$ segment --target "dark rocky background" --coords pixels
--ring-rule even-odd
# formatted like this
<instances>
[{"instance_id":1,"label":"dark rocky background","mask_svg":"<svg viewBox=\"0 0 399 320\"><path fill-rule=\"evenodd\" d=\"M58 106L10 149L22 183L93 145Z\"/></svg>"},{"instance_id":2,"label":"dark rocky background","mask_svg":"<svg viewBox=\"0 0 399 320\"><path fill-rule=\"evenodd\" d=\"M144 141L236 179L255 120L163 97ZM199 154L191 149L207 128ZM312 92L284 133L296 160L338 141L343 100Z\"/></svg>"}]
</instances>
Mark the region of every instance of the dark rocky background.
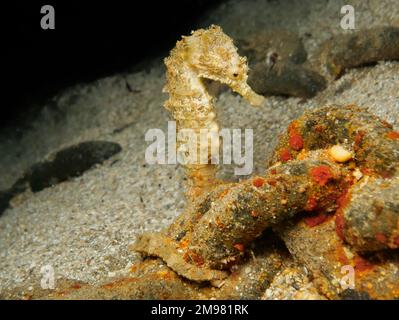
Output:
<instances>
[{"instance_id":1,"label":"dark rocky background","mask_svg":"<svg viewBox=\"0 0 399 320\"><path fill-rule=\"evenodd\" d=\"M2 89L3 101L0 113L0 128L14 126L15 130L34 115L47 99L66 87L82 82L88 82L106 76L142 67L143 62L172 48L180 35L189 33L193 24L205 15L208 10L222 1L218 0L162 1L108 1L104 2L86 1L31 1L13 1L7 4L2 4L1 53L3 85ZM42 30L40 26L41 6L48 4L53 5L55 9L55 30Z\"/></svg>"}]
</instances>

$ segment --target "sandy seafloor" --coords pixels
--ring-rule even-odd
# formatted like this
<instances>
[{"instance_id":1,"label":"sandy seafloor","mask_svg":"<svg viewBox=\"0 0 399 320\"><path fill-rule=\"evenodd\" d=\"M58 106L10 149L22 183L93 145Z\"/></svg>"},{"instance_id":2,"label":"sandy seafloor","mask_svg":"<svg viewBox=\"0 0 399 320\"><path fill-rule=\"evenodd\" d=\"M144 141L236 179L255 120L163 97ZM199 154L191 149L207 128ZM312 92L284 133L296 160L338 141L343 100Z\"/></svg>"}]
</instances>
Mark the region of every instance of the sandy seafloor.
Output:
<instances>
[{"instance_id":1,"label":"sandy seafloor","mask_svg":"<svg viewBox=\"0 0 399 320\"><path fill-rule=\"evenodd\" d=\"M144 133L151 128L166 130L169 113L161 106L167 97L161 91L165 81L162 57L158 57L141 72L114 75L85 85L77 85L64 91L49 102L20 137L6 132L0 137L0 190L8 188L26 169L49 153L69 145L88 140L100 139L117 142L123 147L122 152L79 177L36 193L27 192L12 200L12 206L0 216L0 296L4 298L21 297L41 284L41 266L50 265L54 268L56 279L70 279L98 284L128 272L129 266L141 257L127 249L137 234L146 231L159 230L169 224L184 207L183 169L176 165L147 165L144 158L145 150L149 143L144 141ZM265 161L276 143L277 134L282 131L291 120L301 115L305 109L328 104L358 104L399 127L399 62L379 62L378 65L350 70L337 81L330 82L326 90L315 97L304 102L297 98L269 97L260 108L252 108L241 98L228 91L222 93L216 103L221 126L228 128L252 128L254 132L254 151L255 173L264 170ZM234 38L243 38L260 29L288 29L301 35L312 34L303 38L310 62L321 42L334 35L344 32L339 26L341 5L353 4L356 11L356 29L385 25L399 26L399 4L397 0L349 1L299 1L231 1L223 4L209 13L200 26L207 26L212 23L221 25L226 33ZM291 298L289 287L286 293L268 291L266 297ZM233 179L232 167L222 169L223 177ZM127 90L125 81L140 92L132 93Z\"/></svg>"}]
</instances>

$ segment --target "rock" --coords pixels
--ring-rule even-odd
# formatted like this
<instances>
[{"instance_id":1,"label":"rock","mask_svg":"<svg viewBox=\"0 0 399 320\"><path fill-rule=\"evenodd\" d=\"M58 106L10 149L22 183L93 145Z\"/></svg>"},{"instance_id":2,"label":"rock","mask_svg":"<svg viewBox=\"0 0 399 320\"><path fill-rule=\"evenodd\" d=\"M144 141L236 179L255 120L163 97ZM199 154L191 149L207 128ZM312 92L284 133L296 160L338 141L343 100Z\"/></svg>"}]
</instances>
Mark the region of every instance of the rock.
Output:
<instances>
[{"instance_id":1,"label":"rock","mask_svg":"<svg viewBox=\"0 0 399 320\"><path fill-rule=\"evenodd\" d=\"M279 62L271 65L266 62L261 62L257 64L250 70L248 82L251 87L259 94L268 95L284 95L308 98L315 96L320 91L324 90L326 86L326 81L320 74L305 67L288 62Z\"/></svg>"},{"instance_id":2,"label":"rock","mask_svg":"<svg viewBox=\"0 0 399 320\"><path fill-rule=\"evenodd\" d=\"M328 40L323 44L319 54L319 59L325 72L336 78L340 76L344 73L345 69L352 68L384 60L399 60L399 28L395 27L377 27L371 29L363 30L348 34L341 34Z\"/></svg>"},{"instance_id":3,"label":"rock","mask_svg":"<svg viewBox=\"0 0 399 320\"><path fill-rule=\"evenodd\" d=\"M112 156L121 151L120 145L116 143L105 141L88 141L64 149L56 153L47 160L33 165L30 171L29 184L34 193L58 183L69 179L70 178L79 176L96 164L101 163Z\"/></svg>"},{"instance_id":4,"label":"rock","mask_svg":"<svg viewBox=\"0 0 399 320\"><path fill-rule=\"evenodd\" d=\"M294 33L283 30L270 30L257 33L247 39L238 41L239 53L246 56L248 60L250 68L248 84L259 94L268 95L283 95L307 98L313 97L317 92L323 90L326 86L326 82L323 77L316 72L301 66L307 60L307 53L300 38Z\"/></svg>"},{"instance_id":5,"label":"rock","mask_svg":"<svg viewBox=\"0 0 399 320\"><path fill-rule=\"evenodd\" d=\"M372 300L367 292L359 292L355 290L351 289L347 289L341 293L340 296L342 300Z\"/></svg>"},{"instance_id":6,"label":"rock","mask_svg":"<svg viewBox=\"0 0 399 320\"><path fill-rule=\"evenodd\" d=\"M249 65L251 66L257 63L266 61L267 57L272 55L276 56L278 60L287 61L296 64L300 64L305 62L307 58L307 53L300 38L297 34L284 30L270 30L257 33L247 39L239 40L236 43L239 49L239 54L248 57Z\"/></svg>"},{"instance_id":7,"label":"rock","mask_svg":"<svg viewBox=\"0 0 399 320\"><path fill-rule=\"evenodd\" d=\"M0 214L5 211L8 208L9 204L10 199L11 201L12 195L12 194L6 191L1 191L0 194Z\"/></svg>"},{"instance_id":8,"label":"rock","mask_svg":"<svg viewBox=\"0 0 399 320\"><path fill-rule=\"evenodd\" d=\"M33 192L37 192L56 184L81 175L86 171L95 165L103 162L112 156L118 153L122 150L121 146L117 143L105 141L88 141L65 148L47 157L47 159L33 165L22 177L18 179L10 189L5 191L0 191L0 214L8 207L11 199L15 196L25 191L29 185Z\"/></svg>"}]
</instances>

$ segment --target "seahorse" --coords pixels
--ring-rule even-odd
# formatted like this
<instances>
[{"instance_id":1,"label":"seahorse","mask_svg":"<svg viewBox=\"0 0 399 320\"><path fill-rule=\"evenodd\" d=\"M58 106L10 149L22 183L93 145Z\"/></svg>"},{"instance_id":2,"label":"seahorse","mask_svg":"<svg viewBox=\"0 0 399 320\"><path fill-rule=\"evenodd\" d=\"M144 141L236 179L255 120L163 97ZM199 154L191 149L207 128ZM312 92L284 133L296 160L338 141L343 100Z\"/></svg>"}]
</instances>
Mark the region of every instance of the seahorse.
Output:
<instances>
[{"instance_id":1,"label":"seahorse","mask_svg":"<svg viewBox=\"0 0 399 320\"><path fill-rule=\"evenodd\" d=\"M217 166L212 163L212 152L219 152L219 125L217 121L213 97L207 91L203 79L218 81L228 86L247 100L250 104L257 106L262 104L264 97L255 93L247 83L248 69L246 58L239 55L232 39L223 32L221 27L213 25L206 29L198 29L189 36L183 36L165 60L167 81L163 91L169 94L169 99L165 102L164 107L169 110L176 121L178 135L177 148L178 152L187 162L184 166L188 178L189 186L187 194L189 200L197 197L216 183ZM194 133L194 139L184 134L188 128ZM201 131L203 139L201 144Z\"/></svg>"}]
</instances>

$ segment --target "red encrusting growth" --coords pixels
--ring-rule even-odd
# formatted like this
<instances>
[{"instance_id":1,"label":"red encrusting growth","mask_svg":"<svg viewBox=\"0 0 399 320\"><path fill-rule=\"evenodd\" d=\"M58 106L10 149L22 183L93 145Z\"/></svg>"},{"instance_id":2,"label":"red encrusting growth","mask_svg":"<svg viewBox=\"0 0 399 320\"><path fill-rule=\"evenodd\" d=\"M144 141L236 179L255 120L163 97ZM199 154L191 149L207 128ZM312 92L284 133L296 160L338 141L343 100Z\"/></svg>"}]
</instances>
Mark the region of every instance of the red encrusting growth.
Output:
<instances>
[{"instance_id":1,"label":"red encrusting growth","mask_svg":"<svg viewBox=\"0 0 399 320\"><path fill-rule=\"evenodd\" d=\"M360 169L361 173L363 173L365 175L372 175L372 172L374 172L370 169L366 167L361 167Z\"/></svg>"},{"instance_id":2,"label":"red encrusting growth","mask_svg":"<svg viewBox=\"0 0 399 320\"><path fill-rule=\"evenodd\" d=\"M72 285L71 288L74 289L80 289L82 286L78 283L76 283Z\"/></svg>"},{"instance_id":3,"label":"red encrusting growth","mask_svg":"<svg viewBox=\"0 0 399 320\"><path fill-rule=\"evenodd\" d=\"M359 130L356 134L354 139L355 145L359 146L362 142L364 135L365 137L365 132L361 130Z\"/></svg>"},{"instance_id":4,"label":"red encrusting growth","mask_svg":"<svg viewBox=\"0 0 399 320\"><path fill-rule=\"evenodd\" d=\"M395 131L392 131L388 133L387 136L390 139L394 140L399 139L399 132Z\"/></svg>"},{"instance_id":5,"label":"red encrusting growth","mask_svg":"<svg viewBox=\"0 0 399 320\"><path fill-rule=\"evenodd\" d=\"M376 240L379 241L379 242L384 244L387 243L388 238L387 237L387 236L382 233L376 233L375 236Z\"/></svg>"},{"instance_id":6,"label":"red encrusting growth","mask_svg":"<svg viewBox=\"0 0 399 320\"><path fill-rule=\"evenodd\" d=\"M308 225L309 227L313 227L318 225L324 222L328 219L329 216L328 215L324 213L320 213L320 214L313 216L305 217L304 220L307 226Z\"/></svg>"},{"instance_id":7,"label":"red encrusting growth","mask_svg":"<svg viewBox=\"0 0 399 320\"><path fill-rule=\"evenodd\" d=\"M304 209L306 211L314 211L317 207L317 201L315 197L310 197L307 201L306 205Z\"/></svg>"},{"instance_id":8,"label":"red encrusting growth","mask_svg":"<svg viewBox=\"0 0 399 320\"><path fill-rule=\"evenodd\" d=\"M218 215L215 219L215 222L218 227L222 229L225 228L225 224L223 223L222 222L219 216Z\"/></svg>"},{"instance_id":9,"label":"red encrusting growth","mask_svg":"<svg viewBox=\"0 0 399 320\"><path fill-rule=\"evenodd\" d=\"M338 209L341 209L345 207L349 202L350 198L349 194L349 190L347 188L345 191L341 193L341 194L336 200L337 206L338 204Z\"/></svg>"},{"instance_id":10,"label":"red encrusting growth","mask_svg":"<svg viewBox=\"0 0 399 320\"><path fill-rule=\"evenodd\" d=\"M280 160L283 162L287 162L293 159L289 149L285 148L280 151Z\"/></svg>"},{"instance_id":11,"label":"red encrusting growth","mask_svg":"<svg viewBox=\"0 0 399 320\"><path fill-rule=\"evenodd\" d=\"M356 256L354 260L355 266L356 271L360 271L360 272L369 270L373 268L373 265L368 261L360 256Z\"/></svg>"},{"instance_id":12,"label":"red encrusting growth","mask_svg":"<svg viewBox=\"0 0 399 320\"><path fill-rule=\"evenodd\" d=\"M329 167L325 165L323 165L313 168L312 168L310 173L313 180L321 186L323 186L329 182L333 177L333 176Z\"/></svg>"},{"instance_id":13,"label":"red encrusting growth","mask_svg":"<svg viewBox=\"0 0 399 320\"><path fill-rule=\"evenodd\" d=\"M289 126L288 128L289 140L289 144L292 149L298 151L302 149L303 147L303 139L298 129L298 125L297 121L293 121Z\"/></svg>"},{"instance_id":14,"label":"red encrusting growth","mask_svg":"<svg viewBox=\"0 0 399 320\"><path fill-rule=\"evenodd\" d=\"M250 214L253 218L254 218L258 217L258 213L254 210L252 210Z\"/></svg>"},{"instance_id":15,"label":"red encrusting growth","mask_svg":"<svg viewBox=\"0 0 399 320\"><path fill-rule=\"evenodd\" d=\"M254 186L258 188L262 187L264 185L265 181L263 178L255 178L252 183L253 185Z\"/></svg>"},{"instance_id":16,"label":"red encrusting growth","mask_svg":"<svg viewBox=\"0 0 399 320\"><path fill-rule=\"evenodd\" d=\"M292 134L294 135L290 135L289 140L289 144L291 148L297 151L301 150L303 147L303 140L300 134Z\"/></svg>"},{"instance_id":17,"label":"red encrusting growth","mask_svg":"<svg viewBox=\"0 0 399 320\"><path fill-rule=\"evenodd\" d=\"M189 252L191 253L186 253L185 257L186 262L189 262L191 260L198 266L202 266L205 262L202 256L199 255L193 252Z\"/></svg>"},{"instance_id":18,"label":"red encrusting growth","mask_svg":"<svg viewBox=\"0 0 399 320\"><path fill-rule=\"evenodd\" d=\"M322 125L316 125L314 128L316 132L321 133L323 133L325 131L325 127Z\"/></svg>"},{"instance_id":19,"label":"red encrusting growth","mask_svg":"<svg viewBox=\"0 0 399 320\"><path fill-rule=\"evenodd\" d=\"M336 231L337 235L341 238L341 240L345 241L344 230L345 224L345 220L342 214L343 213L338 213L337 215L336 213L335 223Z\"/></svg>"},{"instance_id":20,"label":"red encrusting growth","mask_svg":"<svg viewBox=\"0 0 399 320\"><path fill-rule=\"evenodd\" d=\"M245 250L245 248L243 244L237 243L238 244L234 244L233 247L239 251L242 252L246 251Z\"/></svg>"},{"instance_id":21,"label":"red encrusting growth","mask_svg":"<svg viewBox=\"0 0 399 320\"><path fill-rule=\"evenodd\" d=\"M347 256L346 255L344 250L342 246L337 246L337 253L338 261L344 265L348 265L350 262Z\"/></svg>"}]
</instances>

